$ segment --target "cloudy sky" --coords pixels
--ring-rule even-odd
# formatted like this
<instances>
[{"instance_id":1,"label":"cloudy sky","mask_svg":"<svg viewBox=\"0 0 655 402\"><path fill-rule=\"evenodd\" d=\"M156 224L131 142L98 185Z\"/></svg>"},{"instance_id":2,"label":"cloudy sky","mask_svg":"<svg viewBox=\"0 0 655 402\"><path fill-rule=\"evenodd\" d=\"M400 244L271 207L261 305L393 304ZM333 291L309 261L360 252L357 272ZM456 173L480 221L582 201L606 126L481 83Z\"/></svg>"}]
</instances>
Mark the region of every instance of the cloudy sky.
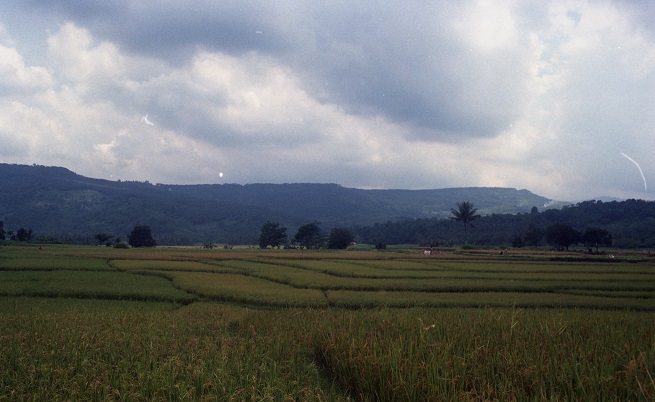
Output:
<instances>
[{"instance_id":1,"label":"cloudy sky","mask_svg":"<svg viewBox=\"0 0 655 402\"><path fill-rule=\"evenodd\" d=\"M655 2L649 0L586 1L485 0L481 1L241 1L55 0L1 0L0 13L0 162L62 166L89 177L182 184L205 183L337 183L348 187L417 189L474 186L524 188L553 199L576 201L602 196L655 199Z\"/></svg>"}]
</instances>

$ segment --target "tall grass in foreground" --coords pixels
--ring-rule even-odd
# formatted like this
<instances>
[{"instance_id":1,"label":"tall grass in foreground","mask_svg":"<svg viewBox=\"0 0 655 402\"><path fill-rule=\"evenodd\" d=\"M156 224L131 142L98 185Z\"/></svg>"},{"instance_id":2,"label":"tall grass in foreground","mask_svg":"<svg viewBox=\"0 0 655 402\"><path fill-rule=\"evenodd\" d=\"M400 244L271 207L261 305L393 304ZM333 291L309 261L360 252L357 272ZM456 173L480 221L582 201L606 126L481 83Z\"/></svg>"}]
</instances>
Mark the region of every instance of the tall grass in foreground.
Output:
<instances>
[{"instance_id":1,"label":"tall grass in foreground","mask_svg":"<svg viewBox=\"0 0 655 402\"><path fill-rule=\"evenodd\" d=\"M414 400L585 400L592 401L615 400L655 400L655 322L651 314L586 311L484 310L407 310L402 312L385 310L372 314L344 313L318 339L315 346L318 361L333 378L359 399L381 401Z\"/></svg>"},{"instance_id":2,"label":"tall grass in foreground","mask_svg":"<svg viewBox=\"0 0 655 402\"><path fill-rule=\"evenodd\" d=\"M475 309L417 309L360 311L293 309L257 310L198 302L175 311L154 309L151 302L139 310L135 301L122 310L116 303L104 310L97 303L90 309L83 300L70 300L68 309L61 305L50 311L45 303L38 302L38 307L26 308L29 299L0 299L0 401L37 400L183 400L284 400L313 401L358 399L366 401L463 400L655 400L655 314L622 311Z\"/></svg>"},{"instance_id":3,"label":"tall grass in foreground","mask_svg":"<svg viewBox=\"0 0 655 402\"><path fill-rule=\"evenodd\" d=\"M215 305L198 304L173 312L149 311L100 311L83 309L83 301L72 301L68 311L34 311L31 315L0 313L0 401L41 400L45 401L72 400L178 401L255 400L346 400L344 396L322 382L318 370L307 353L305 344L298 341L301 333L294 319L287 318L287 331L276 330L278 324L263 312L250 313L245 309Z\"/></svg>"}]
</instances>

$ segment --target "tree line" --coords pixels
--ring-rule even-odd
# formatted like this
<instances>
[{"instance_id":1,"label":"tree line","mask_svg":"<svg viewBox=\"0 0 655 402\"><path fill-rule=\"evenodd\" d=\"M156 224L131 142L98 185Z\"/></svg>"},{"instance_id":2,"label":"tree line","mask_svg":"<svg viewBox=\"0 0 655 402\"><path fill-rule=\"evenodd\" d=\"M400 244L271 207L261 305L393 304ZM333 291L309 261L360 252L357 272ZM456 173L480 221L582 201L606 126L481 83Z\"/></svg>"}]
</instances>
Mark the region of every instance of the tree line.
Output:
<instances>
[{"instance_id":1,"label":"tree line","mask_svg":"<svg viewBox=\"0 0 655 402\"><path fill-rule=\"evenodd\" d=\"M134 247L156 247L156 242L151 231L150 226L146 225L136 225L128 236L128 241L124 242L119 238L114 238L114 236L104 233L98 233L94 236L97 244L103 244L107 246L112 246L118 248L125 248L129 246ZM16 231L10 230L5 230L3 221L0 221L0 240L25 241L41 241L45 240L36 238L32 229L21 228Z\"/></svg>"},{"instance_id":2,"label":"tree line","mask_svg":"<svg viewBox=\"0 0 655 402\"><path fill-rule=\"evenodd\" d=\"M250 240L234 244L252 244L258 242L259 247L345 248L354 242L372 244L382 249L387 244L416 244L427 246L462 244L525 247L534 247L547 244L557 248L566 249L572 245L582 243L593 249L611 245L624 248L655 247L655 203L641 200L608 201L588 201L558 209L539 211L537 207L526 213L480 215L472 203L467 201L459 203L451 210L451 219L402 219L360 227L341 227L325 232L320 228L318 222L307 223L299 227L293 236L287 233L287 228L275 221L267 221L260 227L258 241L254 233ZM96 243L116 246L149 247L157 244L148 225L137 225L127 237L127 241L100 232L96 236ZM44 241L30 229L6 230L0 220L0 240ZM165 239L167 232L160 230Z\"/></svg>"},{"instance_id":3,"label":"tree line","mask_svg":"<svg viewBox=\"0 0 655 402\"><path fill-rule=\"evenodd\" d=\"M655 247L655 202L633 200L604 202L600 201L587 201L559 209L548 209L540 212L537 207L533 207L530 212L514 214L495 214L479 216L472 203L461 203L454 209L450 219L402 219L352 228L353 232L358 242L372 244L400 244L443 245L462 244L524 247L550 244L556 248L566 248L575 244L584 244L595 249L609 245L624 248L646 248ZM453 212L469 214L477 217L457 220L457 215ZM460 205L465 209L460 211Z\"/></svg>"},{"instance_id":4,"label":"tree line","mask_svg":"<svg viewBox=\"0 0 655 402\"><path fill-rule=\"evenodd\" d=\"M530 223L525 233L514 238L512 242L513 247L521 248L527 245L535 247L541 245L541 242L544 237L547 243L560 249L564 249L568 250L570 246L581 242L598 252L599 246L612 246L612 235L605 229L594 227L587 227L584 232L577 230L568 224L560 223L555 223L548 226L545 230L540 228L534 223ZM474 227L473 222L482 217L477 212L477 210L471 202L466 201L461 203L457 203L457 209L451 208L452 220L464 223L465 238L468 226ZM531 213L539 213L536 209Z\"/></svg>"},{"instance_id":5,"label":"tree line","mask_svg":"<svg viewBox=\"0 0 655 402\"><path fill-rule=\"evenodd\" d=\"M316 223L308 223L299 228L293 238L289 239L286 227L282 227L279 222L266 221L262 226L259 241L259 248L300 247L310 249L326 248L339 249L347 248L354 240L354 236L347 228L333 228L327 237ZM156 247L156 242L148 225L136 225L128 237L127 244L120 239L105 233L99 233L94 236L97 243L118 248L133 247ZM202 245L206 248L214 248L212 241Z\"/></svg>"},{"instance_id":6,"label":"tree line","mask_svg":"<svg viewBox=\"0 0 655 402\"><path fill-rule=\"evenodd\" d=\"M112 246L116 248L139 247L154 247L158 244L152 234L152 231L149 225L136 225L127 237L128 238L127 242L122 241L121 238L105 233L98 233L94 236L98 245L103 244L107 246Z\"/></svg>"},{"instance_id":7,"label":"tree line","mask_svg":"<svg viewBox=\"0 0 655 402\"><path fill-rule=\"evenodd\" d=\"M513 237L505 236L505 243L484 243L479 240L476 222L481 222L480 227L489 230L485 217L479 214L473 203L464 200L451 209L451 217L446 220L415 220L375 225L371 228L387 227L388 231L380 233L375 237L362 237L363 228L358 228L353 231L343 228L333 228L327 236L322 232L317 223L309 223L300 227L291 239L287 233L287 228L282 226L277 222L268 221L262 225L259 240L259 248L299 247L311 249L320 248L345 248L355 242L356 236L363 243L375 244L377 249L386 248L386 244L398 244L407 243L425 246L452 245L457 243L453 240L437 240L437 236L429 237L430 229L425 226L411 227L411 223L422 222L436 225L441 228L449 226L449 222L458 222L464 225L459 235L452 236L462 244L469 244L469 236L477 240L475 244L498 245L510 245L514 247L536 247L548 244L558 249L567 250L571 245L583 243L597 253L600 247L613 245L613 238L607 229L591 226L579 230L566 223L558 222L550 224L543 228L538 225L535 218L540 214L535 206L529 215L533 219L523 231L515 231ZM496 218L505 218L509 221L516 219L514 215L492 217ZM490 228L501 229L503 225L491 225ZM403 230L410 226L403 238ZM422 236L422 241L417 235Z\"/></svg>"},{"instance_id":8,"label":"tree line","mask_svg":"<svg viewBox=\"0 0 655 402\"><path fill-rule=\"evenodd\" d=\"M259 248L265 248L294 247L298 247L310 249L326 248L335 249L344 249L354 242L354 237L351 231L345 228L332 228L327 237L320 228L317 223L308 223L299 227L296 233L293 237L290 243L286 227L281 227L280 223L268 221L262 225L261 232L259 239Z\"/></svg>"},{"instance_id":9,"label":"tree line","mask_svg":"<svg viewBox=\"0 0 655 402\"><path fill-rule=\"evenodd\" d=\"M26 229L22 227L15 231L11 230L5 230L3 221L0 221L0 240L7 240L5 239L16 241L29 241L33 239L34 233L32 229Z\"/></svg>"}]
</instances>

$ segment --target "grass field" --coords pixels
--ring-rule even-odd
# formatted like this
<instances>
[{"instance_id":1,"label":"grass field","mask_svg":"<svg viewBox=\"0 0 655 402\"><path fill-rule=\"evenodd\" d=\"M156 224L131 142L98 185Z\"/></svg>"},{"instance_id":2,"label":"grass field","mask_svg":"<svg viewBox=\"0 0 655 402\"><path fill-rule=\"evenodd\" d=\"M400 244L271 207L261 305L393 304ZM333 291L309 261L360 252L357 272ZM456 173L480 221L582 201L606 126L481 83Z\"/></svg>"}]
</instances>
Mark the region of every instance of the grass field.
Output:
<instances>
[{"instance_id":1,"label":"grass field","mask_svg":"<svg viewBox=\"0 0 655 402\"><path fill-rule=\"evenodd\" d=\"M429 257L416 250L370 251L234 250L206 250L187 248L128 249L44 245L0 248L0 400L300 400L500 400L655 400L655 261L640 253L616 252L614 258L545 252L502 253L480 250L445 250Z\"/></svg>"}]
</instances>

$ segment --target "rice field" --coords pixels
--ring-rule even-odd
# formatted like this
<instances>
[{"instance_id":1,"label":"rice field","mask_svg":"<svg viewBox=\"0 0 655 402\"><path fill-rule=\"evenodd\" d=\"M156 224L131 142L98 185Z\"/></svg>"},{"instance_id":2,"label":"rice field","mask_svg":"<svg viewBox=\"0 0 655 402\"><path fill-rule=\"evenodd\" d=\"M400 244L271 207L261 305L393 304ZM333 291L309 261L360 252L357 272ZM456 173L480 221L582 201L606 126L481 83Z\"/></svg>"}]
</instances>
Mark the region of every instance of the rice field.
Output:
<instances>
[{"instance_id":1,"label":"rice field","mask_svg":"<svg viewBox=\"0 0 655 402\"><path fill-rule=\"evenodd\" d=\"M0 401L54 400L296 400L300 401L531 400L655 400L655 262L639 253L615 253L614 258L568 254L449 250L427 256L418 250L368 251L338 251L160 248L146 250L44 245L0 248Z\"/></svg>"}]
</instances>

